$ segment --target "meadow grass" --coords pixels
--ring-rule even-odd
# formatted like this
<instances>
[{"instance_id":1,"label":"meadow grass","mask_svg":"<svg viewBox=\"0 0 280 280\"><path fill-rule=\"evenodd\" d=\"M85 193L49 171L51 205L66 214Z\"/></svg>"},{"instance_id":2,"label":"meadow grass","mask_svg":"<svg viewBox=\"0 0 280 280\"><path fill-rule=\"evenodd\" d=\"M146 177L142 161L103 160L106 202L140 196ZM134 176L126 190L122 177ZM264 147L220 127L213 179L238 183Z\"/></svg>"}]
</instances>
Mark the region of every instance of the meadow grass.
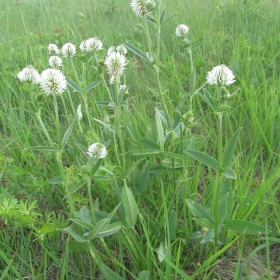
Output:
<instances>
[{"instance_id":1,"label":"meadow grass","mask_svg":"<svg viewBox=\"0 0 280 280\"><path fill-rule=\"evenodd\" d=\"M149 35L147 40L145 20L136 17L127 1L19 0L20 5L4 0L0 4L0 76L0 163L0 279L275 279L279 279L279 220L279 104L280 68L279 1L244 0L162 1L160 13L166 6L165 19L176 14L161 26L161 34L152 22L147 22ZM48 44L56 44L60 47L69 41L77 47L77 55L71 59L65 57L61 70L68 80L68 87L62 95L56 98L41 95L39 86L20 82L16 75L27 65L33 65L40 73L48 67ZM121 89L115 80L115 87L108 84L109 77L103 64L108 48L124 43L128 48L126 71L120 80L128 86L128 95L116 96ZM215 96L216 88L205 84L208 71L219 64L226 64L234 73L237 81L227 88L231 94L236 91L226 103L231 109L215 105L220 100L206 96ZM79 46L82 41L97 36L104 44L96 59L80 52ZM104 143L109 154L103 159L86 157L88 146L96 142ZM176 27L182 23L188 25L192 48L188 49L175 34ZM223 152L230 155L226 166L220 166ZM78 121L76 109L81 103L83 118ZM149 42L154 61L150 62L145 53L149 51ZM227 175L223 173L225 167L229 167ZM141 59L139 49L145 54ZM222 127L218 119L222 116Z\"/></svg>"}]
</instances>

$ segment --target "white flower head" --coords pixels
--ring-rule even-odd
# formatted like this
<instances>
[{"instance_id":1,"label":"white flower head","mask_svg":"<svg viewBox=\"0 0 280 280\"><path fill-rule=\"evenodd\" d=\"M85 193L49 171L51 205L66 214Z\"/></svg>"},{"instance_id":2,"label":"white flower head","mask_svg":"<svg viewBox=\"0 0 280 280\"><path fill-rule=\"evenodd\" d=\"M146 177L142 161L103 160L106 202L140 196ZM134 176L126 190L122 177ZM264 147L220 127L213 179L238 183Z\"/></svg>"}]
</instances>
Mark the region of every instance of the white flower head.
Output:
<instances>
[{"instance_id":1,"label":"white flower head","mask_svg":"<svg viewBox=\"0 0 280 280\"><path fill-rule=\"evenodd\" d=\"M34 84L36 84L40 83L41 78L39 74L35 68L31 65L24 68L24 69L17 74L17 76L21 82L26 82L24 81L30 82Z\"/></svg>"},{"instance_id":2,"label":"white flower head","mask_svg":"<svg viewBox=\"0 0 280 280\"><path fill-rule=\"evenodd\" d=\"M111 46L107 51L107 55L108 57L111 53L116 52L116 47L115 46Z\"/></svg>"},{"instance_id":3,"label":"white flower head","mask_svg":"<svg viewBox=\"0 0 280 280\"><path fill-rule=\"evenodd\" d=\"M225 65L220 65L213 68L212 71L209 71L207 77L206 76L207 82L211 85L223 85L227 86L235 82L235 77L232 71Z\"/></svg>"},{"instance_id":4,"label":"white flower head","mask_svg":"<svg viewBox=\"0 0 280 280\"><path fill-rule=\"evenodd\" d=\"M79 122L81 120L83 116L81 110L81 104L79 104L77 108L77 115Z\"/></svg>"},{"instance_id":5,"label":"white flower head","mask_svg":"<svg viewBox=\"0 0 280 280\"><path fill-rule=\"evenodd\" d=\"M95 38L91 38L87 40L86 41L85 46L86 44L86 51L90 52L91 51L97 51L102 49L103 45L102 43L98 38L94 37Z\"/></svg>"},{"instance_id":6,"label":"white flower head","mask_svg":"<svg viewBox=\"0 0 280 280\"><path fill-rule=\"evenodd\" d=\"M76 48L75 45L74 45L71 43L67 43L62 46L62 51L61 49L62 56L67 57L71 57L75 56L76 52Z\"/></svg>"},{"instance_id":7,"label":"white flower head","mask_svg":"<svg viewBox=\"0 0 280 280\"><path fill-rule=\"evenodd\" d=\"M49 44L48 49L48 54L53 54L58 55L60 52L56 44Z\"/></svg>"},{"instance_id":8,"label":"white flower head","mask_svg":"<svg viewBox=\"0 0 280 280\"><path fill-rule=\"evenodd\" d=\"M189 27L188 26L184 24L179 24L181 25L178 25L175 31L175 34L179 37L186 37L189 31Z\"/></svg>"},{"instance_id":9,"label":"white flower head","mask_svg":"<svg viewBox=\"0 0 280 280\"><path fill-rule=\"evenodd\" d=\"M55 95L59 95L63 93L67 86L66 78L65 77L60 70L56 69L47 69L42 72L41 77L40 86L43 92L48 95L50 94Z\"/></svg>"},{"instance_id":10,"label":"white flower head","mask_svg":"<svg viewBox=\"0 0 280 280\"><path fill-rule=\"evenodd\" d=\"M80 48L83 52L86 51L87 51L86 44L86 40L85 40L80 44L79 48L80 46Z\"/></svg>"},{"instance_id":11,"label":"white flower head","mask_svg":"<svg viewBox=\"0 0 280 280\"><path fill-rule=\"evenodd\" d=\"M88 148L87 156L88 155L90 157L94 157L99 159L104 158L105 158L107 154L108 154L105 146L101 143L95 143L91 145Z\"/></svg>"},{"instance_id":12,"label":"white flower head","mask_svg":"<svg viewBox=\"0 0 280 280\"><path fill-rule=\"evenodd\" d=\"M116 51L121 53L125 55L127 54L127 50L124 45L125 44L123 44L119 45L116 49Z\"/></svg>"},{"instance_id":13,"label":"white flower head","mask_svg":"<svg viewBox=\"0 0 280 280\"><path fill-rule=\"evenodd\" d=\"M111 54L107 55L107 56L104 63L106 65L108 74L112 77L113 76L121 76L124 70L126 64L126 60L124 55L118 52L112 52Z\"/></svg>"},{"instance_id":14,"label":"white flower head","mask_svg":"<svg viewBox=\"0 0 280 280\"><path fill-rule=\"evenodd\" d=\"M49 66L52 67L56 68L60 66L62 66L62 59L60 57L56 56L51 56L49 59Z\"/></svg>"},{"instance_id":15,"label":"white flower head","mask_svg":"<svg viewBox=\"0 0 280 280\"><path fill-rule=\"evenodd\" d=\"M132 2L130 4L134 13L135 13L137 17L144 17L154 8L155 4L156 3L152 0L132 0Z\"/></svg>"}]
</instances>

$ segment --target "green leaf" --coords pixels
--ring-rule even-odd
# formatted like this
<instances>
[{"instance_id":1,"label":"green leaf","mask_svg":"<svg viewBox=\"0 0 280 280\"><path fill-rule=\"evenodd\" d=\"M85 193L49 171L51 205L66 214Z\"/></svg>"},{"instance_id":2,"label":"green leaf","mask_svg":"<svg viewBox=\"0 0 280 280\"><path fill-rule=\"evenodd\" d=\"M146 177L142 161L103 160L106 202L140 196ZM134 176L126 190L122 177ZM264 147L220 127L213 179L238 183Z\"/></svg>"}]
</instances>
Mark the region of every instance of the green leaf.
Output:
<instances>
[{"instance_id":1,"label":"green leaf","mask_svg":"<svg viewBox=\"0 0 280 280\"><path fill-rule=\"evenodd\" d=\"M107 181L113 179L107 176L96 175L91 178L97 181Z\"/></svg>"},{"instance_id":2,"label":"green leaf","mask_svg":"<svg viewBox=\"0 0 280 280\"><path fill-rule=\"evenodd\" d=\"M93 224L87 221L83 221L79 219L72 219L73 222L78 225L88 230L92 230L94 226Z\"/></svg>"},{"instance_id":3,"label":"green leaf","mask_svg":"<svg viewBox=\"0 0 280 280\"><path fill-rule=\"evenodd\" d=\"M146 61L150 63L152 62L149 58L149 57L136 47L130 44L126 43L123 44L126 46L127 50L128 49L134 53L139 56Z\"/></svg>"},{"instance_id":4,"label":"green leaf","mask_svg":"<svg viewBox=\"0 0 280 280\"><path fill-rule=\"evenodd\" d=\"M73 92L78 92L82 94L83 91L82 90L79 86L68 78L66 78L67 84L75 91Z\"/></svg>"},{"instance_id":5,"label":"green leaf","mask_svg":"<svg viewBox=\"0 0 280 280\"><path fill-rule=\"evenodd\" d=\"M163 152L163 151L156 149L157 150L149 149L142 149L138 150L135 150L128 152L135 156L152 156L156 155L164 153Z\"/></svg>"},{"instance_id":6,"label":"green leaf","mask_svg":"<svg viewBox=\"0 0 280 280\"><path fill-rule=\"evenodd\" d=\"M90 170L89 174L91 178L93 177L98 170L101 164L102 160L102 158L101 158L97 160L95 164L95 166L94 164Z\"/></svg>"},{"instance_id":7,"label":"green leaf","mask_svg":"<svg viewBox=\"0 0 280 280\"><path fill-rule=\"evenodd\" d=\"M210 156L206 154L199 151L193 150L187 150L187 154L189 155L201 163L205 164L207 166L217 170L218 168L218 164L217 160L216 160Z\"/></svg>"},{"instance_id":8,"label":"green leaf","mask_svg":"<svg viewBox=\"0 0 280 280\"><path fill-rule=\"evenodd\" d=\"M217 107L216 107L215 111L217 112L221 112L226 111L230 109L231 109L231 107L227 105L221 105Z\"/></svg>"},{"instance_id":9,"label":"green leaf","mask_svg":"<svg viewBox=\"0 0 280 280\"><path fill-rule=\"evenodd\" d=\"M97 233L95 237L95 238L104 237L106 237L114 234L120 230L122 229L123 225L124 224L120 221L112 224L111 224L104 230L99 231L98 235Z\"/></svg>"},{"instance_id":10,"label":"green leaf","mask_svg":"<svg viewBox=\"0 0 280 280\"><path fill-rule=\"evenodd\" d=\"M234 134L229 141L225 148L223 158L222 165L225 169L228 165L229 166L231 160L235 149L237 144L240 133L240 132L242 128L239 128Z\"/></svg>"},{"instance_id":11,"label":"green leaf","mask_svg":"<svg viewBox=\"0 0 280 280\"><path fill-rule=\"evenodd\" d=\"M236 179L236 174L234 170L228 167L224 169L223 174L226 178L231 179Z\"/></svg>"},{"instance_id":12,"label":"green leaf","mask_svg":"<svg viewBox=\"0 0 280 280\"><path fill-rule=\"evenodd\" d=\"M209 220L202 218L204 219L200 219L194 218L194 221L199 225L203 227L208 228L208 229L213 228L214 225L208 221Z\"/></svg>"},{"instance_id":13,"label":"green leaf","mask_svg":"<svg viewBox=\"0 0 280 280\"><path fill-rule=\"evenodd\" d=\"M195 44L191 47L193 49L201 45L205 44L206 41L201 41L203 42L199 42Z\"/></svg>"},{"instance_id":14,"label":"green leaf","mask_svg":"<svg viewBox=\"0 0 280 280\"><path fill-rule=\"evenodd\" d=\"M58 176L54 178L49 180L48 183L50 184L57 185L55 184L59 185L63 183L63 179L62 176Z\"/></svg>"},{"instance_id":15,"label":"green leaf","mask_svg":"<svg viewBox=\"0 0 280 280\"><path fill-rule=\"evenodd\" d=\"M55 147L47 146L35 146L33 147L26 147L25 150L39 151L44 152L61 152L61 149Z\"/></svg>"},{"instance_id":16,"label":"green leaf","mask_svg":"<svg viewBox=\"0 0 280 280\"><path fill-rule=\"evenodd\" d=\"M155 142L152 140L145 138L141 139L139 141L140 145L141 144L145 147L143 148L150 149L156 149L160 150L160 146Z\"/></svg>"},{"instance_id":17,"label":"green leaf","mask_svg":"<svg viewBox=\"0 0 280 280\"><path fill-rule=\"evenodd\" d=\"M158 134L158 138L160 149L163 150L164 148L164 143L165 139L164 135L164 131L159 111L155 108L156 122L157 130Z\"/></svg>"},{"instance_id":18,"label":"green leaf","mask_svg":"<svg viewBox=\"0 0 280 280\"><path fill-rule=\"evenodd\" d=\"M141 271L139 275L139 280L149 280L149 272L147 271Z\"/></svg>"},{"instance_id":19,"label":"green leaf","mask_svg":"<svg viewBox=\"0 0 280 280\"><path fill-rule=\"evenodd\" d=\"M206 219L214 228L215 221L211 214L203 207L201 205L194 201L189 199L186 199L187 204L189 208L193 215L201 219Z\"/></svg>"},{"instance_id":20,"label":"green leaf","mask_svg":"<svg viewBox=\"0 0 280 280\"><path fill-rule=\"evenodd\" d=\"M83 185L87 182L85 181L81 181L77 183L69 192L71 194L72 194L77 191L82 187L83 187Z\"/></svg>"},{"instance_id":21,"label":"green leaf","mask_svg":"<svg viewBox=\"0 0 280 280\"><path fill-rule=\"evenodd\" d=\"M96 102L95 104L101 107L106 107L111 103L107 101L102 101L100 102Z\"/></svg>"},{"instance_id":22,"label":"green leaf","mask_svg":"<svg viewBox=\"0 0 280 280\"><path fill-rule=\"evenodd\" d=\"M104 264L102 264L102 268L103 272L105 275L107 280L124 280L124 278L122 278L122 277L118 275L114 272L108 267Z\"/></svg>"},{"instance_id":23,"label":"green leaf","mask_svg":"<svg viewBox=\"0 0 280 280\"><path fill-rule=\"evenodd\" d=\"M160 24L162 24L164 20L166 12L166 8L165 7L161 14L160 19Z\"/></svg>"},{"instance_id":24,"label":"green leaf","mask_svg":"<svg viewBox=\"0 0 280 280\"><path fill-rule=\"evenodd\" d=\"M147 169L143 171L139 177L139 178L136 184L136 189L138 194L140 194L144 192L147 188L149 184L150 180L150 173L148 169Z\"/></svg>"},{"instance_id":25,"label":"green leaf","mask_svg":"<svg viewBox=\"0 0 280 280\"><path fill-rule=\"evenodd\" d=\"M132 227L135 225L137 218L138 207L132 192L129 188L125 185L122 190L120 197L124 211L125 217L124 216L126 224L127 222L128 227Z\"/></svg>"},{"instance_id":26,"label":"green leaf","mask_svg":"<svg viewBox=\"0 0 280 280\"><path fill-rule=\"evenodd\" d=\"M258 234L263 233L264 235L267 231L268 232L270 233L271 231L265 227L252 222L241 220L232 220L224 222L224 225L227 229L235 231L239 233L252 234Z\"/></svg>"},{"instance_id":27,"label":"green leaf","mask_svg":"<svg viewBox=\"0 0 280 280\"><path fill-rule=\"evenodd\" d=\"M199 96L214 110L216 109L216 106L213 101L208 91L204 88L203 90L204 94L198 93Z\"/></svg>"},{"instance_id":28,"label":"green leaf","mask_svg":"<svg viewBox=\"0 0 280 280\"><path fill-rule=\"evenodd\" d=\"M70 227L65 228L62 230L69 234L78 242L86 242L87 240L88 239L80 235L73 230L72 226Z\"/></svg>"},{"instance_id":29,"label":"green leaf","mask_svg":"<svg viewBox=\"0 0 280 280\"><path fill-rule=\"evenodd\" d=\"M162 22L162 24L166 22L178 14L176 13L172 15L168 18Z\"/></svg>"},{"instance_id":30,"label":"green leaf","mask_svg":"<svg viewBox=\"0 0 280 280\"><path fill-rule=\"evenodd\" d=\"M65 132L62 139L61 146L62 146L61 149L63 150L66 143L69 138L72 131L74 125L77 120L77 116L72 122L69 127Z\"/></svg>"},{"instance_id":31,"label":"green leaf","mask_svg":"<svg viewBox=\"0 0 280 280\"><path fill-rule=\"evenodd\" d=\"M129 169L126 174L126 178L129 178L130 175L142 161L146 159L144 158L142 158L133 163L131 167Z\"/></svg>"},{"instance_id":32,"label":"green leaf","mask_svg":"<svg viewBox=\"0 0 280 280\"><path fill-rule=\"evenodd\" d=\"M97 237L97 233L98 234L101 232L106 230L107 229L110 222L110 219L106 218L105 218L101 220L96 224L92 230L84 234L84 236L87 236L88 240L91 240Z\"/></svg>"},{"instance_id":33,"label":"green leaf","mask_svg":"<svg viewBox=\"0 0 280 280\"><path fill-rule=\"evenodd\" d=\"M87 92L94 88L102 82L103 81L97 81L99 82L95 82L87 86L86 85L86 90Z\"/></svg>"},{"instance_id":34,"label":"green leaf","mask_svg":"<svg viewBox=\"0 0 280 280\"><path fill-rule=\"evenodd\" d=\"M146 18L146 20L154 24L155 26L156 24L156 20L154 18L150 17L146 17L148 16L144 17Z\"/></svg>"},{"instance_id":35,"label":"green leaf","mask_svg":"<svg viewBox=\"0 0 280 280\"><path fill-rule=\"evenodd\" d=\"M195 138L196 137L192 136L188 145L188 149L190 150L194 150L195 144Z\"/></svg>"},{"instance_id":36,"label":"green leaf","mask_svg":"<svg viewBox=\"0 0 280 280\"><path fill-rule=\"evenodd\" d=\"M172 240L172 239L175 234L176 228L177 230L178 223L177 218L177 214L175 210L171 210L170 212L169 219L169 228L170 240Z\"/></svg>"},{"instance_id":37,"label":"green leaf","mask_svg":"<svg viewBox=\"0 0 280 280\"><path fill-rule=\"evenodd\" d=\"M228 214L227 212L228 210L227 202L228 204L229 193L227 193L219 200L218 209L218 226L221 225L222 225Z\"/></svg>"}]
</instances>

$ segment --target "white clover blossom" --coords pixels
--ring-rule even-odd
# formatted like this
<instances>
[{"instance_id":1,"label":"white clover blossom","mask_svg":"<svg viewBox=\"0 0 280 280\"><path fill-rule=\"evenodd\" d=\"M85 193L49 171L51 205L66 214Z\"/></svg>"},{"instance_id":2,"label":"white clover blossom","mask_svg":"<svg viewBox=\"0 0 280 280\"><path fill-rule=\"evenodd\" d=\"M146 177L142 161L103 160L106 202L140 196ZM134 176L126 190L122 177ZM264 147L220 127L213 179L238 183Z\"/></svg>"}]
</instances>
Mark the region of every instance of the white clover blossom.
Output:
<instances>
[{"instance_id":1,"label":"white clover blossom","mask_svg":"<svg viewBox=\"0 0 280 280\"><path fill-rule=\"evenodd\" d=\"M71 57L75 56L76 52L76 48L75 45L74 45L71 43L67 43L62 46L62 51L61 49L62 56L67 57Z\"/></svg>"},{"instance_id":2,"label":"white clover blossom","mask_svg":"<svg viewBox=\"0 0 280 280\"><path fill-rule=\"evenodd\" d=\"M81 110L81 104L79 104L77 108L77 116L79 122L81 120L83 116Z\"/></svg>"},{"instance_id":3,"label":"white clover blossom","mask_svg":"<svg viewBox=\"0 0 280 280\"><path fill-rule=\"evenodd\" d=\"M80 44L79 48L80 46L80 48L83 52L86 51L87 51L86 42L86 40L85 40Z\"/></svg>"},{"instance_id":4,"label":"white clover blossom","mask_svg":"<svg viewBox=\"0 0 280 280\"><path fill-rule=\"evenodd\" d=\"M207 82L211 85L222 85L227 86L235 82L235 77L232 71L225 65L218 65L211 70L213 71L209 71L207 77L206 76Z\"/></svg>"},{"instance_id":5,"label":"white clover blossom","mask_svg":"<svg viewBox=\"0 0 280 280\"><path fill-rule=\"evenodd\" d=\"M60 52L56 44L49 44L48 49L48 54L54 54L58 55Z\"/></svg>"},{"instance_id":6,"label":"white clover blossom","mask_svg":"<svg viewBox=\"0 0 280 280\"><path fill-rule=\"evenodd\" d=\"M55 95L59 95L63 93L67 86L66 78L65 77L60 70L56 69L47 69L42 72L41 77L40 86L43 92L48 95L50 94Z\"/></svg>"},{"instance_id":7,"label":"white clover blossom","mask_svg":"<svg viewBox=\"0 0 280 280\"><path fill-rule=\"evenodd\" d=\"M102 49L103 45L102 43L98 38L94 37L95 38L91 38L87 40L86 41L86 51L90 52L91 51L97 51Z\"/></svg>"},{"instance_id":8,"label":"white clover blossom","mask_svg":"<svg viewBox=\"0 0 280 280\"><path fill-rule=\"evenodd\" d=\"M111 53L116 52L116 47L115 46L111 46L107 51L107 55L108 57Z\"/></svg>"},{"instance_id":9,"label":"white clover blossom","mask_svg":"<svg viewBox=\"0 0 280 280\"><path fill-rule=\"evenodd\" d=\"M41 79L40 75L39 74L35 68L31 65L29 66L28 66L23 69L17 75L17 76L21 82L26 82L24 81L30 82L34 84L39 84Z\"/></svg>"},{"instance_id":10,"label":"white clover blossom","mask_svg":"<svg viewBox=\"0 0 280 280\"><path fill-rule=\"evenodd\" d=\"M108 74L112 77L113 76L121 76L124 70L126 64L126 60L124 55L118 52L112 52L111 54L107 55L107 56L104 63L106 65Z\"/></svg>"},{"instance_id":11,"label":"white clover blossom","mask_svg":"<svg viewBox=\"0 0 280 280\"><path fill-rule=\"evenodd\" d=\"M135 13L137 17L144 17L154 8L155 4L156 3L152 0L132 0L132 2L130 4L134 13Z\"/></svg>"},{"instance_id":12,"label":"white clover blossom","mask_svg":"<svg viewBox=\"0 0 280 280\"><path fill-rule=\"evenodd\" d=\"M88 148L87 156L88 155L90 157L94 157L99 159L104 158L105 158L107 154L108 154L105 146L101 143L95 143L91 145Z\"/></svg>"},{"instance_id":13,"label":"white clover blossom","mask_svg":"<svg viewBox=\"0 0 280 280\"><path fill-rule=\"evenodd\" d=\"M181 25L178 25L175 31L175 34L179 37L186 37L186 35L187 35L189 31L189 27L188 26L184 24L179 24Z\"/></svg>"},{"instance_id":14,"label":"white clover blossom","mask_svg":"<svg viewBox=\"0 0 280 280\"><path fill-rule=\"evenodd\" d=\"M127 50L125 46L123 45L125 44L123 44L119 45L117 48L116 46L116 51L121 53L125 55L127 54Z\"/></svg>"},{"instance_id":15,"label":"white clover blossom","mask_svg":"<svg viewBox=\"0 0 280 280\"><path fill-rule=\"evenodd\" d=\"M60 66L62 66L62 59L60 57L56 56L51 56L49 59L49 66L52 67L56 68Z\"/></svg>"}]
</instances>

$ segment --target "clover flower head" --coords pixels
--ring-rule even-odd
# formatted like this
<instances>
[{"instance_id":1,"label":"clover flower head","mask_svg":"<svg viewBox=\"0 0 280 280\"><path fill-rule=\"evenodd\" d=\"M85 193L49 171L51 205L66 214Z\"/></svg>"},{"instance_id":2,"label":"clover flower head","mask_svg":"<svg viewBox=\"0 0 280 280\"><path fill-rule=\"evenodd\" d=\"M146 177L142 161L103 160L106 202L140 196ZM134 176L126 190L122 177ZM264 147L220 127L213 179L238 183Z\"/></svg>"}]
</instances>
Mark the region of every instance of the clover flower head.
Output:
<instances>
[{"instance_id":1,"label":"clover flower head","mask_svg":"<svg viewBox=\"0 0 280 280\"><path fill-rule=\"evenodd\" d=\"M106 65L108 74L112 77L113 76L121 76L124 70L126 64L126 60L124 55L118 52L112 52L111 54L107 55L107 56L104 63Z\"/></svg>"},{"instance_id":2,"label":"clover flower head","mask_svg":"<svg viewBox=\"0 0 280 280\"><path fill-rule=\"evenodd\" d=\"M76 52L76 48L75 45L74 45L71 43L67 43L62 46L62 51L61 49L62 56L67 57L71 57L75 56Z\"/></svg>"},{"instance_id":3,"label":"clover flower head","mask_svg":"<svg viewBox=\"0 0 280 280\"><path fill-rule=\"evenodd\" d=\"M52 67L56 68L60 66L62 66L62 59L60 57L56 56L51 56L49 59L49 66Z\"/></svg>"},{"instance_id":4,"label":"clover flower head","mask_svg":"<svg viewBox=\"0 0 280 280\"><path fill-rule=\"evenodd\" d=\"M134 13L135 13L137 17L145 17L148 13L152 11L155 5L155 2L152 0L132 0L132 1L130 4Z\"/></svg>"},{"instance_id":5,"label":"clover flower head","mask_svg":"<svg viewBox=\"0 0 280 280\"><path fill-rule=\"evenodd\" d=\"M41 77L40 86L43 92L48 95L50 94L55 95L59 95L63 93L67 86L66 78L65 77L60 70L56 69L47 69L42 72Z\"/></svg>"},{"instance_id":6,"label":"clover flower head","mask_svg":"<svg viewBox=\"0 0 280 280\"><path fill-rule=\"evenodd\" d=\"M189 27L188 26L184 24L179 24L181 25L178 25L175 31L175 34L179 37L186 37L186 35L187 35L189 31Z\"/></svg>"},{"instance_id":7,"label":"clover flower head","mask_svg":"<svg viewBox=\"0 0 280 280\"><path fill-rule=\"evenodd\" d=\"M220 85L227 86L235 82L235 77L233 73L227 66L222 64L223 65L219 65L213 68L212 71L209 71L207 77L206 76L207 82L211 85Z\"/></svg>"},{"instance_id":8,"label":"clover flower head","mask_svg":"<svg viewBox=\"0 0 280 280\"><path fill-rule=\"evenodd\" d=\"M119 45L117 48L116 46L116 51L121 53L125 55L127 54L127 50L124 45L125 44L123 44Z\"/></svg>"},{"instance_id":9,"label":"clover flower head","mask_svg":"<svg viewBox=\"0 0 280 280\"><path fill-rule=\"evenodd\" d=\"M53 54L58 55L60 52L56 44L49 44L48 49L48 54Z\"/></svg>"},{"instance_id":10,"label":"clover flower head","mask_svg":"<svg viewBox=\"0 0 280 280\"><path fill-rule=\"evenodd\" d=\"M111 53L116 52L116 47L115 46L111 46L107 51L107 55L108 57Z\"/></svg>"},{"instance_id":11,"label":"clover flower head","mask_svg":"<svg viewBox=\"0 0 280 280\"><path fill-rule=\"evenodd\" d=\"M87 40L86 41L86 51L90 52L91 51L97 51L102 49L103 45L102 43L98 38L94 37L95 38L91 38Z\"/></svg>"},{"instance_id":12,"label":"clover flower head","mask_svg":"<svg viewBox=\"0 0 280 280\"><path fill-rule=\"evenodd\" d=\"M41 79L40 75L39 74L35 68L31 65L29 66L28 66L23 69L17 75L17 76L21 82L26 82L24 81L31 82L33 84L39 84Z\"/></svg>"},{"instance_id":13,"label":"clover flower head","mask_svg":"<svg viewBox=\"0 0 280 280\"><path fill-rule=\"evenodd\" d=\"M87 156L88 155L90 157L94 157L98 159L105 158L107 154L108 154L105 146L101 143L95 143L91 145L88 148Z\"/></svg>"},{"instance_id":14,"label":"clover flower head","mask_svg":"<svg viewBox=\"0 0 280 280\"><path fill-rule=\"evenodd\" d=\"M87 51L86 42L86 40L85 40L81 42L80 46L79 46L82 51L85 52L83 51Z\"/></svg>"}]
</instances>

